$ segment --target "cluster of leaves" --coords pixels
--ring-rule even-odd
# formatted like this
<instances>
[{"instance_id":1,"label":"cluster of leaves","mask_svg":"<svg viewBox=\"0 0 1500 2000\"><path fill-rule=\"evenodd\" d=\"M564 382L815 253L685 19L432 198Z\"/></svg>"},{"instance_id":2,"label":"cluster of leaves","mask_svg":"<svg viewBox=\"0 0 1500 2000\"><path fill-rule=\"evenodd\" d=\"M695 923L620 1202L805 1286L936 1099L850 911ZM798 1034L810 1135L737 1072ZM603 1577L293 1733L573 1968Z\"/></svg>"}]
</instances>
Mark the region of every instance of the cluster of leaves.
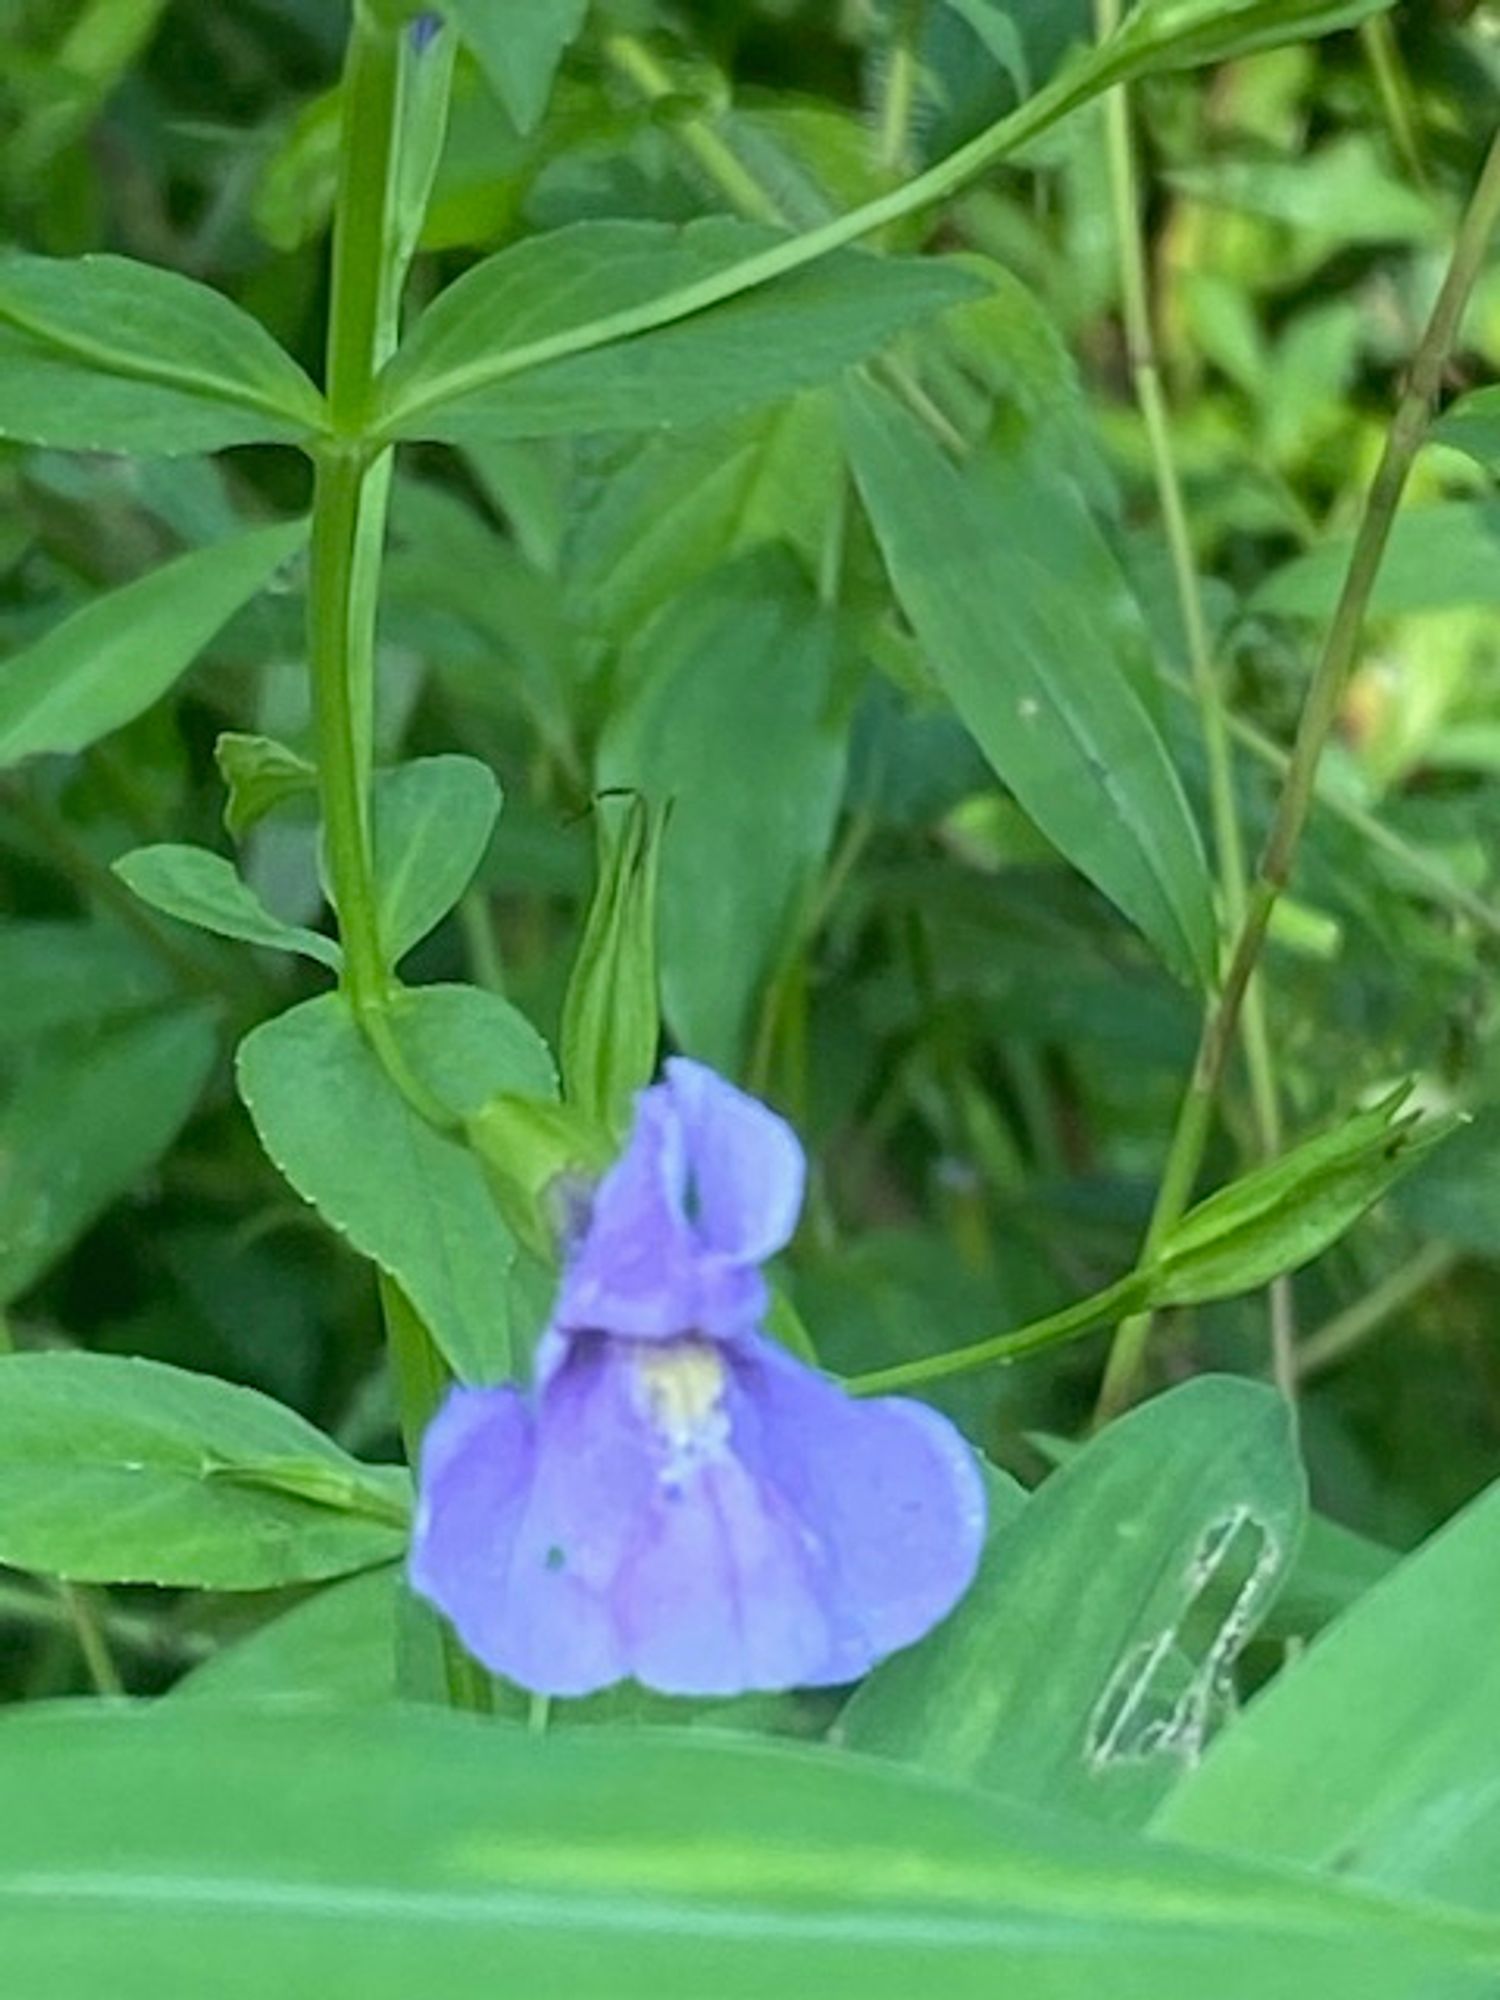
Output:
<instances>
[{"instance_id":1,"label":"cluster of leaves","mask_svg":"<svg viewBox=\"0 0 1500 2000\"><path fill-rule=\"evenodd\" d=\"M1260 1162L1249 1085L1231 1075L1203 1199L1138 1265L1141 1232L1223 944L1190 645L1115 310L1122 220L1101 101L1127 82L1143 107L1160 358L1251 845L1265 824L1395 390L1437 280L1496 96L1488 24L1444 6L1392 30L1372 4L1145 0L1097 45L1087 7L991 0L644 8L448 0L442 29L396 21L408 83L394 217L414 265L403 338L356 409L320 391L327 237L352 122L341 12L310 0L172 10L140 0L15 5L0 70L0 196L17 249L0 271L0 1296L18 1352L0 1361L0 1537L8 1694L172 1686L152 1726L75 1707L10 1721L0 1767L48 1805L0 1835L17 1990L150 1992L190 1953L214 1991L262 1993L277 1964L377 1993L434 1977L457 1993L502 1949L515 1981L576 1991L824 1989L1026 1991L1178 1993L1482 1994L1495 1979L1500 1770L1488 1751L1500 1520L1493 1489L1412 1559L1395 1558L1494 1474L1500 1062L1487 978L1500 922L1495 392L1463 396L1417 466L1264 974L1286 1157ZM472 1381L521 1373L548 1302L557 1183L606 1160L662 1032L793 1115L819 1167L776 1321L836 1373L924 1379L998 1465L981 1582L953 1620L839 1704L791 1697L684 1711L633 1693L576 1705L545 1744L388 1704L451 1684L451 1656L396 1581L411 1500L396 1435L425 1392L391 1380L380 1334ZM373 687L346 689L381 994L363 1011L335 820L327 687L314 713L304 631L363 618L357 537L341 599L306 528L311 485L395 444ZM1208 1374L1078 1445L1098 1354L1054 1339L1145 1306L1169 1313L1152 1356L1161 1376L1266 1369L1266 1283L1295 1269L1302 1421L1266 1383ZM1460 391L1500 359L1500 280L1491 269L1465 322ZM269 1694L383 1707L307 1729L222 1705ZM1029 1322L1025 1367L953 1369L953 1352ZM900 1767L718 1740L725 1727L830 1740ZM1474 1115L1370 1220L1355 1224L1459 1109ZM565 1725L693 1722L693 1745ZM446 131L426 99L457 55Z\"/></svg>"}]
</instances>

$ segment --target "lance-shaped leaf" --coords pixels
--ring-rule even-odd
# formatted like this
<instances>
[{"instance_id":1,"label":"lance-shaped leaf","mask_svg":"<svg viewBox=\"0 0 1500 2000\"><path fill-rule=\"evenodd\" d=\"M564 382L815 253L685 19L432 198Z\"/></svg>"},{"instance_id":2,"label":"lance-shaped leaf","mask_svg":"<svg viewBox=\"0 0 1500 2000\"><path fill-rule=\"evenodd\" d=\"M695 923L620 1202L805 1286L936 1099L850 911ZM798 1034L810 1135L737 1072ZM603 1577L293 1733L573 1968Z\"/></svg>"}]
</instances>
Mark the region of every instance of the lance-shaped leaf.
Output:
<instances>
[{"instance_id":1,"label":"lance-shaped leaf","mask_svg":"<svg viewBox=\"0 0 1500 2000\"><path fill-rule=\"evenodd\" d=\"M1149 1300L1155 1307L1200 1303L1249 1291L1305 1264L1331 1245L1431 1149L1464 1122L1458 1117L1426 1118L1417 1113L1398 1115L1410 1089L1404 1086L1378 1104L1215 1193L1190 1211L1167 1236L1149 1272Z\"/></svg>"},{"instance_id":2,"label":"lance-shaped leaf","mask_svg":"<svg viewBox=\"0 0 1500 2000\"><path fill-rule=\"evenodd\" d=\"M0 664L0 768L37 753L75 753L137 717L166 691L235 612L266 583L305 540L305 524L298 522L253 530L179 557L74 612L37 641Z\"/></svg>"},{"instance_id":3,"label":"lance-shaped leaf","mask_svg":"<svg viewBox=\"0 0 1500 2000\"><path fill-rule=\"evenodd\" d=\"M70 449L163 455L210 451L245 443L301 441L321 427L324 403L309 379L260 324L214 290L173 272L108 254L61 261L11 250L0 257L0 437Z\"/></svg>"},{"instance_id":4,"label":"lance-shaped leaf","mask_svg":"<svg viewBox=\"0 0 1500 2000\"><path fill-rule=\"evenodd\" d=\"M1214 920L1202 847L1183 792L1156 725L1127 673L1118 606L1124 585L1079 502L1045 483L1045 473L991 459L953 465L915 417L873 385L859 382L846 393L847 432L855 476L903 611L961 718L1004 783L1048 838L1140 928L1175 972L1206 984L1214 964Z\"/></svg>"},{"instance_id":5,"label":"lance-shaped leaf","mask_svg":"<svg viewBox=\"0 0 1500 2000\"><path fill-rule=\"evenodd\" d=\"M456 442L595 430L635 430L688 424L754 407L828 380L927 316L985 291L973 272L938 260L880 257L865 251L837 251L802 272L704 307L724 273L791 239L784 231L726 218L708 218L681 227L645 221L585 221L502 250L446 289L418 322L384 379L382 428L387 436Z\"/></svg>"},{"instance_id":6,"label":"lance-shaped leaf","mask_svg":"<svg viewBox=\"0 0 1500 2000\"><path fill-rule=\"evenodd\" d=\"M1484 2000L1494 1992L1495 1928L1435 1904L1382 1897L1337 1880L1247 1864L1018 1807L868 1760L637 1729L559 1731L543 1738L422 1707L301 1714L184 1703L147 1716L71 1701L8 1718L0 1756L13 1810L0 1817L0 1885L8 1991L31 2000L149 2000L189 1990L223 2000L344 1993L375 2000L567 1996L567 2000L784 2000L793 1993L828 2000L1102 2000Z\"/></svg>"},{"instance_id":7,"label":"lance-shaped leaf","mask_svg":"<svg viewBox=\"0 0 1500 2000\"><path fill-rule=\"evenodd\" d=\"M160 1363L95 1354L44 1352L0 1356L0 1562L73 1580L256 1590L342 1574L392 1559L403 1546L409 1501L407 1475L396 1468L361 1465L300 1416L256 1391Z\"/></svg>"},{"instance_id":8,"label":"lance-shaped leaf","mask_svg":"<svg viewBox=\"0 0 1500 2000\"><path fill-rule=\"evenodd\" d=\"M1164 68L1184 68L1233 60L1260 49L1313 38L1353 26L1392 5L1394 0L1141 0L1109 47L1109 53L1132 73Z\"/></svg>"}]
</instances>

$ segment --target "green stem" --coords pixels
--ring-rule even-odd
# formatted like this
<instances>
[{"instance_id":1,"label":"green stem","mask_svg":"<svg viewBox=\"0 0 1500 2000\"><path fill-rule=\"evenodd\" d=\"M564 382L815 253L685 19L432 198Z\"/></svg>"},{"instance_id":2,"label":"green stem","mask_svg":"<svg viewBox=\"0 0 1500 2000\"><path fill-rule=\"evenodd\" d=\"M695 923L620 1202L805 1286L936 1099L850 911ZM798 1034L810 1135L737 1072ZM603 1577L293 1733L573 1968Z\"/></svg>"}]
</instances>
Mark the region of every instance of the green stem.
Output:
<instances>
[{"instance_id":1,"label":"green stem","mask_svg":"<svg viewBox=\"0 0 1500 2000\"><path fill-rule=\"evenodd\" d=\"M1010 1332L942 1353L895 1365L847 1379L843 1385L852 1395L878 1395L922 1385L989 1365L1012 1361L1081 1336L1112 1322L1139 1303L1150 1281L1147 1273L1138 1269L1101 1291L1051 1315Z\"/></svg>"},{"instance_id":2,"label":"green stem","mask_svg":"<svg viewBox=\"0 0 1500 2000\"><path fill-rule=\"evenodd\" d=\"M1315 793L1318 768L1358 651L1371 596L1409 471L1428 431L1432 407L1463 313L1500 216L1500 136L1496 134L1457 235L1448 270L1416 354L1366 500L1343 588L1305 700L1282 791L1219 995L1207 1015L1192 1076L1181 1107L1147 1243L1154 1245L1183 1212L1201 1164L1215 1100L1229 1057L1245 996L1263 947L1272 912L1288 881ZM1101 1420L1127 1405L1135 1395L1145 1351L1146 1330L1137 1319L1120 1326L1107 1366L1099 1404Z\"/></svg>"},{"instance_id":3,"label":"green stem","mask_svg":"<svg viewBox=\"0 0 1500 2000\"><path fill-rule=\"evenodd\" d=\"M120 1610L106 1602L94 1608L94 1618L113 1646L168 1660L195 1663L214 1651L212 1643L199 1634L177 1631L158 1625L152 1619ZM75 1631L75 1617L71 1605L64 1600L61 1588L43 1591L0 1578L0 1623L13 1622L54 1631Z\"/></svg>"},{"instance_id":4,"label":"green stem","mask_svg":"<svg viewBox=\"0 0 1500 2000\"><path fill-rule=\"evenodd\" d=\"M445 112L449 52L435 84L414 93L415 113L409 117L407 68L417 57L404 30L378 21L357 3L344 74L327 364L331 436L316 450L309 589L309 650L325 848L344 952L343 991L387 1075L420 1115L445 1128L456 1123L409 1068L395 1037L388 1009L396 985L380 938L369 812L377 608L392 460L390 451L370 439L376 377L396 347L401 294ZM381 1292L408 1458L415 1465L422 1434L449 1377L423 1321L383 1274ZM448 1698L455 1707L489 1707L488 1679L445 1630L442 1654ZM403 170L402 138L413 143L416 172Z\"/></svg>"},{"instance_id":5,"label":"green stem","mask_svg":"<svg viewBox=\"0 0 1500 2000\"><path fill-rule=\"evenodd\" d=\"M1419 116L1395 32L1388 15L1377 15L1361 23L1359 33L1398 156L1418 189L1427 193L1430 183L1422 145Z\"/></svg>"},{"instance_id":6,"label":"green stem","mask_svg":"<svg viewBox=\"0 0 1500 2000\"><path fill-rule=\"evenodd\" d=\"M695 115L673 123L673 130L685 150L689 152L707 177L723 191L734 207L752 219L778 225L786 220L778 204L754 177L707 118ZM648 102L655 103L673 95L677 87L670 71L639 38L623 32L607 35L602 46L606 58L624 79L634 86Z\"/></svg>"},{"instance_id":7,"label":"green stem","mask_svg":"<svg viewBox=\"0 0 1500 2000\"><path fill-rule=\"evenodd\" d=\"M1430 1287L1448 1275L1461 1260L1462 1252L1442 1242L1427 1245L1364 1296L1308 1336L1297 1349L1296 1363L1299 1374L1304 1380L1342 1361L1371 1334Z\"/></svg>"},{"instance_id":8,"label":"green stem","mask_svg":"<svg viewBox=\"0 0 1500 2000\"><path fill-rule=\"evenodd\" d=\"M882 166L893 176L902 173L907 165L918 74L917 48L925 0L898 0L888 57L880 110L880 158Z\"/></svg>"},{"instance_id":9,"label":"green stem","mask_svg":"<svg viewBox=\"0 0 1500 2000\"><path fill-rule=\"evenodd\" d=\"M1493 938L1500 939L1500 912L1455 879L1437 862L1366 809L1341 795L1339 791L1323 783L1315 793L1315 803L1401 866L1437 902L1472 921ZM1254 725L1231 712L1228 721L1232 736L1259 761L1284 778L1290 762L1287 752ZM1193 691L1186 680L1169 670L1164 670L1162 679L1177 694L1191 700Z\"/></svg>"},{"instance_id":10,"label":"green stem","mask_svg":"<svg viewBox=\"0 0 1500 2000\"><path fill-rule=\"evenodd\" d=\"M1106 130L1112 203L1118 248L1123 326L1135 394L1147 436L1157 498L1166 535L1206 762L1221 904L1231 936L1245 921L1248 871L1238 807L1230 733L1174 450L1155 336L1127 86L1121 85L1106 99ZM1257 978L1246 992L1243 1039L1258 1154L1273 1159L1281 1150L1284 1131L1262 983ZM1296 1392L1291 1356L1292 1320L1290 1285L1278 1279L1270 1291L1270 1325L1274 1375L1289 1398ZM1120 0L1095 0L1096 31L1102 42L1118 30L1121 17Z\"/></svg>"},{"instance_id":11,"label":"green stem","mask_svg":"<svg viewBox=\"0 0 1500 2000\"><path fill-rule=\"evenodd\" d=\"M81 1587L60 1581L54 1586L68 1618L95 1693L106 1698L123 1696L125 1688L90 1597Z\"/></svg>"}]
</instances>

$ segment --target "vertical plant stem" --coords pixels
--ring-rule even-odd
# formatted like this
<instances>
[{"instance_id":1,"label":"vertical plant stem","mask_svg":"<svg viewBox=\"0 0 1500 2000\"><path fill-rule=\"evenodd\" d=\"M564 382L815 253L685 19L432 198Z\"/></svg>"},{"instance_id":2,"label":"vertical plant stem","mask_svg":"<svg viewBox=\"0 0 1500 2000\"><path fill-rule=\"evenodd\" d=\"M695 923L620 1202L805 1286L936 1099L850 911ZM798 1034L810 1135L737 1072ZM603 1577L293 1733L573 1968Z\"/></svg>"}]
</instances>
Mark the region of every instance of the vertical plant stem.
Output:
<instances>
[{"instance_id":1,"label":"vertical plant stem","mask_svg":"<svg viewBox=\"0 0 1500 2000\"><path fill-rule=\"evenodd\" d=\"M1156 493L1167 542L1207 766L1214 849L1222 911L1231 937L1244 921L1247 905L1248 866L1240 821L1228 719L1193 550L1185 500L1176 461L1155 338L1128 86L1121 85L1107 95L1105 109L1110 188L1118 248L1122 315L1133 388L1146 432ZM1256 978L1247 989L1242 1031L1257 1149L1263 1159L1280 1152L1284 1132L1262 983ZM1269 1302L1273 1375L1289 1399L1296 1394L1290 1280L1274 1281ZM1095 0L1095 31L1102 42L1120 26L1121 0Z\"/></svg>"},{"instance_id":2,"label":"vertical plant stem","mask_svg":"<svg viewBox=\"0 0 1500 2000\"><path fill-rule=\"evenodd\" d=\"M1180 1218L1199 1170L1216 1097L1274 908L1288 881L1313 798L1318 770L1361 639L1368 606L1406 480L1429 427L1431 412L1464 310L1500 217L1500 137L1496 133L1458 231L1447 273L1418 347L1365 504L1340 596L1305 700L1281 795L1218 998L1206 1018L1194 1069L1181 1106L1149 1234L1155 1243ZM1100 1393L1099 1416L1106 1419L1134 1397L1144 1356L1146 1328L1137 1318L1120 1325Z\"/></svg>"},{"instance_id":3,"label":"vertical plant stem","mask_svg":"<svg viewBox=\"0 0 1500 2000\"><path fill-rule=\"evenodd\" d=\"M376 377L397 342L400 298L425 189L403 172L403 139L419 149L430 173L445 112L449 50L436 84L420 105L421 130L411 130L408 66L437 59L414 49L405 30L379 21L357 0L345 67L333 240L327 388L333 436L316 454L310 565L308 629L324 840L345 958L342 985L356 1017L392 1080L422 1114L441 1124L446 1116L406 1067L386 1014L394 983L380 937L370 825L376 625L392 455L369 444ZM383 1277L381 1291L407 1454L414 1464L422 1433L449 1377L421 1318ZM452 1705L488 1708L488 1679L444 1632L444 1680Z\"/></svg>"}]
</instances>

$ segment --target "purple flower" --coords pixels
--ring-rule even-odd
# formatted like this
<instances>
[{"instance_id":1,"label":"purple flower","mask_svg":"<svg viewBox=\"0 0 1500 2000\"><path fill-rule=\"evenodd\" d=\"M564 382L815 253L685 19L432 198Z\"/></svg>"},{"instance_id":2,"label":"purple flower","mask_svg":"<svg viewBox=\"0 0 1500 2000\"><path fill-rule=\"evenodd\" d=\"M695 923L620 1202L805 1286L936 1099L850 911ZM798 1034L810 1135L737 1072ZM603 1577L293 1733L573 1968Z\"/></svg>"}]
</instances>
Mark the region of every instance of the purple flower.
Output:
<instances>
[{"instance_id":1,"label":"purple flower","mask_svg":"<svg viewBox=\"0 0 1500 2000\"><path fill-rule=\"evenodd\" d=\"M451 1621L471 1653L494 1671L538 1692L578 1696L627 1677L671 1694L709 1695L848 1682L923 1634L949 1611L972 1581L984 1529L984 1492L971 1451L944 1418L914 1400L853 1401L760 1332L769 1294L759 1266L792 1236L805 1172L798 1140L782 1120L696 1062L673 1060L663 1082L641 1093L629 1145L599 1186L585 1230L568 1261L529 1397L512 1387L452 1390L424 1444L410 1579Z\"/></svg>"}]
</instances>

